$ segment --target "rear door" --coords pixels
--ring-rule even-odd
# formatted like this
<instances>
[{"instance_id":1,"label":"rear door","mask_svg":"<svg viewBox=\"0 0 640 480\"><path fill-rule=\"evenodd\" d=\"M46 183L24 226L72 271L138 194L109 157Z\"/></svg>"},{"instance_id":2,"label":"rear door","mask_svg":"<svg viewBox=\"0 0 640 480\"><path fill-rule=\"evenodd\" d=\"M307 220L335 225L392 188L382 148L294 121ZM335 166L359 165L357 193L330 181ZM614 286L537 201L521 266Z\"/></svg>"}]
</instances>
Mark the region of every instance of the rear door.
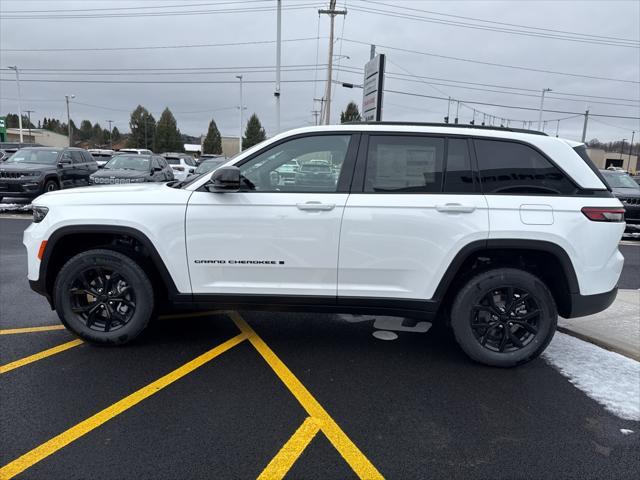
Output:
<instances>
[{"instance_id":1,"label":"rear door","mask_svg":"<svg viewBox=\"0 0 640 480\"><path fill-rule=\"evenodd\" d=\"M432 298L439 282L454 257L463 246L473 241L487 239L489 229L487 204L479 189L472 165L471 141L463 137L451 137L414 134L372 134L362 141L368 147L360 149L352 192L346 205L340 239L338 278L338 301L349 301L348 297L428 300Z\"/></svg>"},{"instance_id":2,"label":"rear door","mask_svg":"<svg viewBox=\"0 0 640 480\"><path fill-rule=\"evenodd\" d=\"M352 174L359 135L346 133L322 134L314 133L289 138L267 147L237 165L244 179L245 186L238 192L212 193L204 189L194 192L190 198L186 218L186 234L190 275L194 294L261 295L287 296L293 302L317 301L335 303L337 283L338 250L340 227ZM277 168L294 158L301 161L324 160L335 168L336 174L322 183L310 184L285 183Z\"/></svg>"},{"instance_id":3,"label":"rear door","mask_svg":"<svg viewBox=\"0 0 640 480\"><path fill-rule=\"evenodd\" d=\"M62 188L71 188L76 186L77 176L76 166L70 150L64 150L60 156L58 163L57 170Z\"/></svg>"}]
</instances>

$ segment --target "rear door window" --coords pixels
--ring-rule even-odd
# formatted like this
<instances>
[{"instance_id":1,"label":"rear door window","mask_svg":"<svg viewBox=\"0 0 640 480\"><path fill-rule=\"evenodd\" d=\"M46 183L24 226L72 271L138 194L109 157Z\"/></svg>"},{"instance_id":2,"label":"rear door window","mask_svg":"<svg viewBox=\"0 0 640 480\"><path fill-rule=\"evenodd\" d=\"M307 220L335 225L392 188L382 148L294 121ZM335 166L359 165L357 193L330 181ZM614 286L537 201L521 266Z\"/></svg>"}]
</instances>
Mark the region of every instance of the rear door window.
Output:
<instances>
[{"instance_id":1,"label":"rear door window","mask_svg":"<svg viewBox=\"0 0 640 480\"><path fill-rule=\"evenodd\" d=\"M85 162L81 152L77 150L71 150L70 153L72 160L73 164L80 164Z\"/></svg>"},{"instance_id":2,"label":"rear door window","mask_svg":"<svg viewBox=\"0 0 640 480\"><path fill-rule=\"evenodd\" d=\"M482 187L484 194L516 194L568 195L576 193L577 189L564 173L532 147L517 142L477 139L474 141L477 157Z\"/></svg>"},{"instance_id":3,"label":"rear door window","mask_svg":"<svg viewBox=\"0 0 640 480\"><path fill-rule=\"evenodd\" d=\"M448 193L472 193L476 191L474 186L468 140L457 138L449 138L447 148L447 158L443 192Z\"/></svg>"},{"instance_id":4,"label":"rear door window","mask_svg":"<svg viewBox=\"0 0 640 480\"><path fill-rule=\"evenodd\" d=\"M442 189L444 146L445 142L444 138L437 137L394 135L374 135L369 138L369 144L365 177L364 191L371 193L439 193Z\"/></svg>"}]
</instances>

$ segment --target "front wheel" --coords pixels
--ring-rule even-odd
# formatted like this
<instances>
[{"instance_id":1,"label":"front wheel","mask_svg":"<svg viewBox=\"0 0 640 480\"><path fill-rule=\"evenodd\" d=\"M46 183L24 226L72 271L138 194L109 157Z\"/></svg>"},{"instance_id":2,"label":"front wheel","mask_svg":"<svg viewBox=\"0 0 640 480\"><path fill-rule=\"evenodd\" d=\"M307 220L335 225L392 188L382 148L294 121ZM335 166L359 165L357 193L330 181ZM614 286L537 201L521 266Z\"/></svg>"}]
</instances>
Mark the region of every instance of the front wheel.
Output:
<instances>
[{"instance_id":1,"label":"front wheel","mask_svg":"<svg viewBox=\"0 0 640 480\"><path fill-rule=\"evenodd\" d=\"M553 338L557 322L557 312L555 302L551 293L545 284L537 277L527 272L511 268L502 268L481 273L465 284L454 300L451 312L451 324L456 340L464 352L475 361L491 366L510 367L525 363L539 356Z\"/></svg>"},{"instance_id":2,"label":"front wheel","mask_svg":"<svg viewBox=\"0 0 640 480\"><path fill-rule=\"evenodd\" d=\"M45 183L43 190L44 193L55 191L59 189L58 183L54 180L50 180Z\"/></svg>"},{"instance_id":3,"label":"front wheel","mask_svg":"<svg viewBox=\"0 0 640 480\"><path fill-rule=\"evenodd\" d=\"M130 257L115 251L103 249L96 249L83 252L71 258L60 271L55 281L53 294L57 311L63 324L81 338L94 343L117 345L127 343L139 335L148 323L153 311L154 297L152 285L142 268Z\"/></svg>"}]
</instances>

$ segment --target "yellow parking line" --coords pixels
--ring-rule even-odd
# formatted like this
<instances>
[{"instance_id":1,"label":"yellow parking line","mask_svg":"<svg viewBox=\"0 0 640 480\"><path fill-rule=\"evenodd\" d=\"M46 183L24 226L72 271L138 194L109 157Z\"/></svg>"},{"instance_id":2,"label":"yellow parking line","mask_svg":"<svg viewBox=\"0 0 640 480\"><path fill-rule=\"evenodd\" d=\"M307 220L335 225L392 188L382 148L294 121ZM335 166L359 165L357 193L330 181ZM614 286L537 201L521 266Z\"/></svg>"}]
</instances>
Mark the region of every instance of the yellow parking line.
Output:
<instances>
[{"instance_id":1,"label":"yellow parking line","mask_svg":"<svg viewBox=\"0 0 640 480\"><path fill-rule=\"evenodd\" d=\"M220 345L208 351L169 373L77 424L9 463L0 469L0 479L8 480L81 437L166 387L203 365L247 339L246 333L241 333Z\"/></svg>"},{"instance_id":2,"label":"yellow parking line","mask_svg":"<svg viewBox=\"0 0 640 480\"><path fill-rule=\"evenodd\" d=\"M299 380L237 312L229 312L229 315L237 326L247 337L251 343L312 418L319 423L321 430L352 469L360 478L370 480L383 478L377 469L349 438L326 411Z\"/></svg>"},{"instance_id":3,"label":"yellow parking line","mask_svg":"<svg viewBox=\"0 0 640 480\"><path fill-rule=\"evenodd\" d=\"M81 339L76 339L40 352L4 365L0 366L0 375L10 371L56 354L77 346L83 343Z\"/></svg>"},{"instance_id":4,"label":"yellow parking line","mask_svg":"<svg viewBox=\"0 0 640 480\"><path fill-rule=\"evenodd\" d=\"M278 480L283 479L304 450L317 434L320 429L319 422L308 416L305 420L260 474L257 480Z\"/></svg>"},{"instance_id":5,"label":"yellow parking line","mask_svg":"<svg viewBox=\"0 0 640 480\"><path fill-rule=\"evenodd\" d=\"M64 325L53 325L49 326L30 327L22 328L6 329L0 330L0 335L20 334L25 333L30 333L65 329Z\"/></svg>"}]
</instances>

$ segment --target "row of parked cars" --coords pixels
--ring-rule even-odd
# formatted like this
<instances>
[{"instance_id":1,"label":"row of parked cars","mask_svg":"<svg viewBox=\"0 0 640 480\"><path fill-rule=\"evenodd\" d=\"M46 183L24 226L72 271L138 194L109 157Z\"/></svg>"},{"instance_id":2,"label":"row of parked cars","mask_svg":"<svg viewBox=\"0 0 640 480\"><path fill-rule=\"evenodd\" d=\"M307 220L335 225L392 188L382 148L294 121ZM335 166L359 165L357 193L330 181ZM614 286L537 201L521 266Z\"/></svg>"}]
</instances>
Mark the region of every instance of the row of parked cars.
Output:
<instances>
[{"instance_id":1,"label":"row of parked cars","mask_svg":"<svg viewBox=\"0 0 640 480\"><path fill-rule=\"evenodd\" d=\"M91 185L151 182L166 182L176 180L183 180L212 170L226 161L224 156L202 155L197 161L192 156L182 153L166 153L159 155L145 149L99 150L87 150L71 147L64 148L27 146L16 150L0 159L0 201L5 197L34 198L49 191Z\"/></svg>"}]
</instances>

